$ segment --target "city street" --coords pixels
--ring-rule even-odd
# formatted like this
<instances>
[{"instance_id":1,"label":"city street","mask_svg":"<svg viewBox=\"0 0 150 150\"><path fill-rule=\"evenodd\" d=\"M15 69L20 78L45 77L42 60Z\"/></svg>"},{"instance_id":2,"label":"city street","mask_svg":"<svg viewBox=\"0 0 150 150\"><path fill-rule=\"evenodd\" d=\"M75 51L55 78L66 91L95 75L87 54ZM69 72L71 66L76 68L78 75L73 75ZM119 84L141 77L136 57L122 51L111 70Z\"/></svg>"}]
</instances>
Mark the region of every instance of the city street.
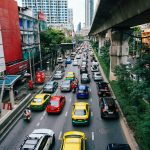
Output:
<instances>
[{"instance_id":1,"label":"city street","mask_svg":"<svg viewBox=\"0 0 150 150\"><path fill-rule=\"evenodd\" d=\"M87 138L86 147L87 150L106 150L106 148L107 144L112 143L127 143L121 126L119 120L102 120L100 116L100 111L97 93L96 83L94 82L92 78L92 74L90 69L91 63L90 59L88 59L88 71L90 75L91 80L90 84L86 84L89 86L90 95L89 99L77 100L75 94L71 92L65 93L61 93L59 87L53 95L64 95L66 98L66 103L64 108L61 114L55 115L51 114L47 115L46 111L36 112L32 112L32 117L31 122L26 122L22 119L20 119L1 144L0 149L5 150L17 150L23 142L26 136L31 133L34 129L42 128L46 128L51 129L55 132L56 140L55 145L53 149L55 150L59 150L60 149L61 139L63 135L64 132L73 130L74 131L80 131L84 132ZM72 124L71 115L72 105L78 101L85 101L89 103L90 105L91 112L91 116L90 125L88 126L81 126L73 127ZM80 82L80 71L77 66L74 66L71 64L66 67L66 72L71 71L75 72L76 75ZM63 79L61 80L57 80L60 86Z\"/></svg>"}]
</instances>

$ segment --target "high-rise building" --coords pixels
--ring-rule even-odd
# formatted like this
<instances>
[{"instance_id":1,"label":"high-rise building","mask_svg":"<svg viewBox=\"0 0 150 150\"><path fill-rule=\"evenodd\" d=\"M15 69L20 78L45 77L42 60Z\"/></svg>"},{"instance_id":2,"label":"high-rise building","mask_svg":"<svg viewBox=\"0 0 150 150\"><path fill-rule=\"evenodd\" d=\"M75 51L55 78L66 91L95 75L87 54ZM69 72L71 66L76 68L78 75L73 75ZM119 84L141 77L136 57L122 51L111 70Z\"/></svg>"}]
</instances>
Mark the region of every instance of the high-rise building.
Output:
<instances>
[{"instance_id":1,"label":"high-rise building","mask_svg":"<svg viewBox=\"0 0 150 150\"><path fill-rule=\"evenodd\" d=\"M68 10L68 29L73 30L73 10L74 9L70 8Z\"/></svg>"},{"instance_id":2,"label":"high-rise building","mask_svg":"<svg viewBox=\"0 0 150 150\"><path fill-rule=\"evenodd\" d=\"M22 0L22 6L25 7L27 6L28 7L32 9L35 16L37 16L38 11L39 12L43 12L44 14L47 18L47 24L51 26L61 25L69 23L68 22L68 0Z\"/></svg>"},{"instance_id":3,"label":"high-rise building","mask_svg":"<svg viewBox=\"0 0 150 150\"><path fill-rule=\"evenodd\" d=\"M92 23L94 12L94 0L85 0L85 26L86 28L90 28L90 27Z\"/></svg>"},{"instance_id":4,"label":"high-rise building","mask_svg":"<svg viewBox=\"0 0 150 150\"><path fill-rule=\"evenodd\" d=\"M77 32L80 32L81 28L81 22L79 22L77 26Z\"/></svg>"}]
</instances>

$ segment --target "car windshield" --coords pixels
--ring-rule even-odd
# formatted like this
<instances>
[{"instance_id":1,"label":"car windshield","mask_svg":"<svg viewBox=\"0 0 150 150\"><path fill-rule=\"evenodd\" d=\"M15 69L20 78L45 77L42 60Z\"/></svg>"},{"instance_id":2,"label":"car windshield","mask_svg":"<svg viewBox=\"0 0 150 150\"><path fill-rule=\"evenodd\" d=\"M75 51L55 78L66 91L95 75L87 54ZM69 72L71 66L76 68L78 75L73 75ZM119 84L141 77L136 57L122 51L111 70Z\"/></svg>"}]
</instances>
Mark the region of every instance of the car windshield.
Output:
<instances>
[{"instance_id":1,"label":"car windshield","mask_svg":"<svg viewBox=\"0 0 150 150\"><path fill-rule=\"evenodd\" d=\"M96 73L95 75L97 76L101 76L100 73Z\"/></svg>"},{"instance_id":2,"label":"car windshield","mask_svg":"<svg viewBox=\"0 0 150 150\"><path fill-rule=\"evenodd\" d=\"M41 103L42 102L42 98L35 98L34 97L33 102Z\"/></svg>"},{"instance_id":3,"label":"car windshield","mask_svg":"<svg viewBox=\"0 0 150 150\"><path fill-rule=\"evenodd\" d=\"M89 76L86 74L82 74L82 78L87 78Z\"/></svg>"},{"instance_id":4,"label":"car windshield","mask_svg":"<svg viewBox=\"0 0 150 150\"><path fill-rule=\"evenodd\" d=\"M56 71L56 74L61 74L61 71Z\"/></svg>"},{"instance_id":5,"label":"car windshield","mask_svg":"<svg viewBox=\"0 0 150 150\"><path fill-rule=\"evenodd\" d=\"M50 82L45 85L53 86L53 82Z\"/></svg>"},{"instance_id":6,"label":"car windshield","mask_svg":"<svg viewBox=\"0 0 150 150\"><path fill-rule=\"evenodd\" d=\"M51 100L50 102L51 106L59 107L57 106L59 106L59 102L57 101L55 101Z\"/></svg>"},{"instance_id":7,"label":"car windshield","mask_svg":"<svg viewBox=\"0 0 150 150\"><path fill-rule=\"evenodd\" d=\"M76 109L74 112L75 115L78 116L82 116L86 115L86 110L84 109Z\"/></svg>"},{"instance_id":8,"label":"car windshield","mask_svg":"<svg viewBox=\"0 0 150 150\"><path fill-rule=\"evenodd\" d=\"M67 81L62 83L64 84L62 85L69 85L71 83Z\"/></svg>"}]
</instances>

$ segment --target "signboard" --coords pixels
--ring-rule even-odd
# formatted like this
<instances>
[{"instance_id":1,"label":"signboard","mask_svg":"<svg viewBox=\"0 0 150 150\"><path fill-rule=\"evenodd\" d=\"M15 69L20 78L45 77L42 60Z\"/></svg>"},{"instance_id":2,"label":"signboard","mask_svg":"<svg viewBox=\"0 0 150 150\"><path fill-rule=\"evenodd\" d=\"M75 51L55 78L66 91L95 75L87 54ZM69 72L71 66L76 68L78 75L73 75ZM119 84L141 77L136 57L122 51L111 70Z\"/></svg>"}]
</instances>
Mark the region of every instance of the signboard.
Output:
<instances>
[{"instance_id":1,"label":"signboard","mask_svg":"<svg viewBox=\"0 0 150 150\"><path fill-rule=\"evenodd\" d=\"M0 72L4 72L6 69L4 56L3 45L2 40L1 27L0 25Z\"/></svg>"}]
</instances>

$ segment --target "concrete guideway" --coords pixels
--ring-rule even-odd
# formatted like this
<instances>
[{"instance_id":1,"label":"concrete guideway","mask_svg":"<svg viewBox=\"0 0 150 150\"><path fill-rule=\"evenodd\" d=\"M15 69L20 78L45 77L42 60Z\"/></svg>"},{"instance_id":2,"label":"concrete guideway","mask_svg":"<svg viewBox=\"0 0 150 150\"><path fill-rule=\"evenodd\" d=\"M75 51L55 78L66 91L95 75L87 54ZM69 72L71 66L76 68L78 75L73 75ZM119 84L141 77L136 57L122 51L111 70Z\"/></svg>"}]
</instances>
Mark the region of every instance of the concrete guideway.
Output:
<instances>
[{"instance_id":1,"label":"concrete guideway","mask_svg":"<svg viewBox=\"0 0 150 150\"><path fill-rule=\"evenodd\" d=\"M139 147L134 137L134 135L131 129L129 128L126 118L125 118L120 106L117 100L116 101L116 102L118 106L120 113L120 123L124 132L126 138L132 150L139 150ZM102 67L101 66L100 64L99 67L99 68L102 75L104 79L108 84L109 82L107 79ZM114 99L116 99L116 97L114 93L112 88L111 87L109 83L109 87L113 96ZM95 57L98 62L99 62L97 57L94 51L93 52Z\"/></svg>"}]
</instances>

